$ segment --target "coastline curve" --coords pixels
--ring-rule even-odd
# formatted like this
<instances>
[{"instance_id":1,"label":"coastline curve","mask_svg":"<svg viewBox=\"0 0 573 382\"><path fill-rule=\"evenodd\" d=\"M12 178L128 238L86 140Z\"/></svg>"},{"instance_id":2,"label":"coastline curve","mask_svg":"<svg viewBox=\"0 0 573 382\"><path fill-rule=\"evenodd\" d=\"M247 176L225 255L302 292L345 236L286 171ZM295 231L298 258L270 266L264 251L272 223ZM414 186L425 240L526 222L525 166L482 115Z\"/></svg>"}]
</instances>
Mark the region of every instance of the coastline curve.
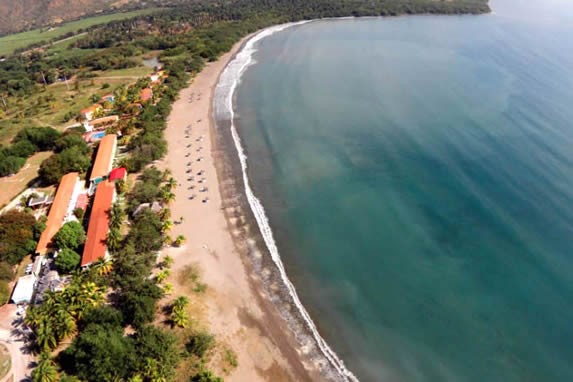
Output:
<instances>
[{"instance_id":1,"label":"coastline curve","mask_svg":"<svg viewBox=\"0 0 573 382\"><path fill-rule=\"evenodd\" d=\"M221 121L230 122L230 130L233 142L238 156L241 169L245 195L267 249L276 268L279 273L282 284L288 293L291 304L295 306L310 336L326 362L322 362L326 375L330 374L330 379L346 381L358 382L358 378L346 367L341 359L321 336L314 322L300 300L294 286L288 277L280 256L264 207L251 188L247 170L247 156L242 145L234 120L233 97L237 88L246 69L256 62L253 56L257 52L256 43L273 34L294 26L301 25L313 20L304 21L277 25L266 28L251 37L225 68L221 74L215 89L213 100L213 115L216 129ZM281 314L288 314L282 310ZM290 318L285 317L288 323Z\"/></svg>"}]
</instances>

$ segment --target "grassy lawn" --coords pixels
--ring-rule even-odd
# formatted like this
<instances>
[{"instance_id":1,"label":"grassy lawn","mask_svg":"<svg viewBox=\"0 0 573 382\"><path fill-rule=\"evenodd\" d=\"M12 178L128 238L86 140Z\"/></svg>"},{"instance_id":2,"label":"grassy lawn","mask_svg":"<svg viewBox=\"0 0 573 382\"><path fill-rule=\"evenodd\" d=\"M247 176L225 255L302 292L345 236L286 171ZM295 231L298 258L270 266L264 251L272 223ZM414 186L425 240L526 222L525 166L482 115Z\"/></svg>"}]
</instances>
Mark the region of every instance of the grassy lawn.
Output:
<instances>
[{"instance_id":1,"label":"grassy lawn","mask_svg":"<svg viewBox=\"0 0 573 382\"><path fill-rule=\"evenodd\" d=\"M100 96L109 93L121 85L133 83L139 78L151 73L153 69L143 66L132 68L99 72L94 72L98 77L80 80L77 89L74 80L70 80L67 85L63 82L57 82L39 90L32 96L16 100L13 99L8 112L0 120L0 144L8 144L21 129L32 126L49 126L61 130L70 125L76 123L74 119L64 122L64 115L70 111L79 114L80 110L92 104L91 97L95 95ZM110 84L108 88L102 90L102 84Z\"/></svg>"},{"instance_id":2,"label":"grassy lawn","mask_svg":"<svg viewBox=\"0 0 573 382\"><path fill-rule=\"evenodd\" d=\"M35 154L29 158L23 168L16 174L11 177L4 177L0 178L0 203L0 207L2 207L11 201L15 197L28 187L28 185L33 179L37 178L39 167L42 162L52 154L51 152L41 152Z\"/></svg>"},{"instance_id":3,"label":"grassy lawn","mask_svg":"<svg viewBox=\"0 0 573 382\"><path fill-rule=\"evenodd\" d=\"M37 126L50 126L59 130L63 130L68 126L77 122L73 119L64 123L64 115L70 111L79 114L80 110L92 104L91 98L95 95L99 97L112 91L121 85L133 83L139 78L151 73L153 69L142 66L132 68L95 73L99 76L92 79L81 79L76 89L75 80L68 81L68 85L62 81L50 85L45 88L39 88L38 92L32 96L13 101L7 114L0 118L0 144L9 144L18 131L26 127ZM37 177L38 170L42 161L51 155L50 151L36 154L27 160L25 165L15 176L0 178L0 208L6 204L26 188L31 181ZM102 84L110 84L108 88L102 89Z\"/></svg>"},{"instance_id":4,"label":"grassy lawn","mask_svg":"<svg viewBox=\"0 0 573 382\"><path fill-rule=\"evenodd\" d=\"M113 21L120 20L153 13L162 9L160 8L151 8L131 12L121 13L90 17L83 19L63 24L51 30L43 29L38 29L0 37L0 55L9 55L16 49L25 47L31 44L49 40L63 35L69 32L75 32L80 29L84 29L95 25L107 23Z\"/></svg>"},{"instance_id":5,"label":"grassy lawn","mask_svg":"<svg viewBox=\"0 0 573 382\"><path fill-rule=\"evenodd\" d=\"M11 357L9 352L5 345L1 344L0 345L0 379L4 378L10 370L11 368Z\"/></svg>"}]
</instances>

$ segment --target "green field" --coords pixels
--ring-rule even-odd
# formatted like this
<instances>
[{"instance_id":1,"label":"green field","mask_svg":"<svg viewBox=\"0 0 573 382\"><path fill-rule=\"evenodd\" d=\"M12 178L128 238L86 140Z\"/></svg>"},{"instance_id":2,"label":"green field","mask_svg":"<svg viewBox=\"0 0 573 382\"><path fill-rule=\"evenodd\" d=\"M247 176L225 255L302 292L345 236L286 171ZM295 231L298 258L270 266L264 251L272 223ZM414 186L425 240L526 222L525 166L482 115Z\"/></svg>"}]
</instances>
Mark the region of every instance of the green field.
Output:
<instances>
[{"instance_id":1,"label":"green field","mask_svg":"<svg viewBox=\"0 0 573 382\"><path fill-rule=\"evenodd\" d=\"M162 9L160 8L150 8L131 12L112 14L99 16L95 16L63 24L50 30L46 28L29 31L0 37L0 56L12 54L15 49L26 47L26 46L43 41L47 42L52 39L63 35L69 32L75 32L80 29L84 29L95 25L107 23L113 21L120 20L153 13Z\"/></svg>"}]
</instances>

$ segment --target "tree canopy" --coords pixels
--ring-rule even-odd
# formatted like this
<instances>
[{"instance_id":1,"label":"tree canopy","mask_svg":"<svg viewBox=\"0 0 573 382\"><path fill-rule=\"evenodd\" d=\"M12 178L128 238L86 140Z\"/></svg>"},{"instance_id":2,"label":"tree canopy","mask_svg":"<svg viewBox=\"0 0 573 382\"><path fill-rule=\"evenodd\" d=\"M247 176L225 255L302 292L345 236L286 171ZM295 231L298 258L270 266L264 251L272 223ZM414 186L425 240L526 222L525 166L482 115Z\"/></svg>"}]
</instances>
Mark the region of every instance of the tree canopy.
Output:
<instances>
[{"instance_id":1,"label":"tree canopy","mask_svg":"<svg viewBox=\"0 0 573 382\"><path fill-rule=\"evenodd\" d=\"M83 243L84 243L86 239L86 235L85 231L83 227L79 222L75 221L72 221L65 223L54 237L54 244L60 249L68 249L74 251L78 250Z\"/></svg>"},{"instance_id":2,"label":"tree canopy","mask_svg":"<svg viewBox=\"0 0 573 382\"><path fill-rule=\"evenodd\" d=\"M69 273L74 270L80 265L81 257L78 253L73 250L68 248L65 248L59 252L55 260L55 264L58 271L62 273Z\"/></svg>"}]
</instances>

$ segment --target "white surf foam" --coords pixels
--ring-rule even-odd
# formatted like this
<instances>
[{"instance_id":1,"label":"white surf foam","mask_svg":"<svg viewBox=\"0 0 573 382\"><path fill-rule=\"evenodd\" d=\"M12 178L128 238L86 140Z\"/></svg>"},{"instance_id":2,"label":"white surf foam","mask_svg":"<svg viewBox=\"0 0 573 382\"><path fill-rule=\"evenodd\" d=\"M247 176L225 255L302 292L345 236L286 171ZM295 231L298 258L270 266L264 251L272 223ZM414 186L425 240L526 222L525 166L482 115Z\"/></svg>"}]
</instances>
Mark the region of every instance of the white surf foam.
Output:
<instances>
[{"instance_id":1,"label":"white surf foam","mask_svg":"<svg viewBox=\"0 0 573 382\"><path fill-rule=\"evenodd\" d=\"M268 219L262 204L252 191L247 173L247 157L244 150L234 122L233 97L242 75L249 66L255 63L253 56L257 50L255 46L259 41L275 33L296 25L304 24L308 21L284 24L267 28L257 34L247 41L244 46L227 66L221 75L215 91L214 100L214 114L217 121L230 121L232 137L239 157L245 189L245 193L271 257L278 270L283 283L306 325L312 336L318 348L334 370L340 380L349 381L358 381L357 377L352 374L345 366L343 362L320 335L313 321L301 302L293 285L287 275L279 254Z\"/></svg>"}]
</instances>

